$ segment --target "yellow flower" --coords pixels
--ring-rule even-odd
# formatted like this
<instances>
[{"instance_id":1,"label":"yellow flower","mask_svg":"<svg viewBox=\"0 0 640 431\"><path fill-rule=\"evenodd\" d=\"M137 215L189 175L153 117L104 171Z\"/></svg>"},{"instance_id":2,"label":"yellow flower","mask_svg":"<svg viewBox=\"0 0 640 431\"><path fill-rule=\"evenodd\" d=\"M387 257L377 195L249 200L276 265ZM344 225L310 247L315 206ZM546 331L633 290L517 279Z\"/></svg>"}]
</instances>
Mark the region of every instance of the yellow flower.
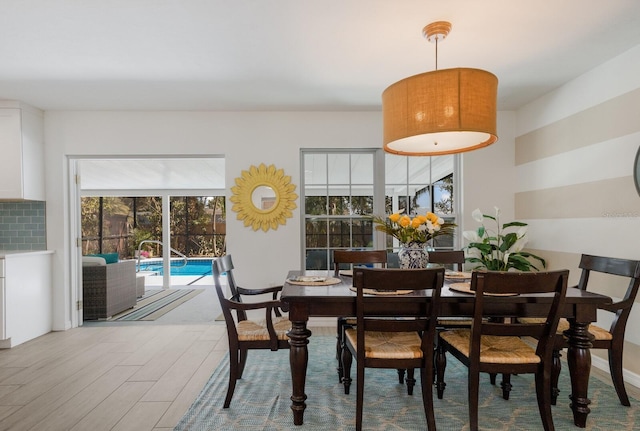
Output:
<instances>
[{"instance_id":1,"label":"yellow flower","mask_svg":"<svg viewBox=\"0 0 640 431\"><path fill-rule=\"evenodd\" d=\"M373 220L376 230L381 231L397 239L404 244L411 242L425 243L435 237L441 235L452 235L456 225L445 221L435 215L435 223L431 221L432 216L427 213L424 215L417 215L413 218L406 214L399 213L395 213L383 218L374 216Z\"/></svg>"},{"instance_id":2,"label":"yellow flower","mask_svg":"<svg viewBox=\"0 0 640 431\"><path fill-rule=\"evenodd\" d=\"M435 224L438 220L438 216L435 214L431 212L427 212L426 217L428 220Z\"/></svg>"}]
</instances>

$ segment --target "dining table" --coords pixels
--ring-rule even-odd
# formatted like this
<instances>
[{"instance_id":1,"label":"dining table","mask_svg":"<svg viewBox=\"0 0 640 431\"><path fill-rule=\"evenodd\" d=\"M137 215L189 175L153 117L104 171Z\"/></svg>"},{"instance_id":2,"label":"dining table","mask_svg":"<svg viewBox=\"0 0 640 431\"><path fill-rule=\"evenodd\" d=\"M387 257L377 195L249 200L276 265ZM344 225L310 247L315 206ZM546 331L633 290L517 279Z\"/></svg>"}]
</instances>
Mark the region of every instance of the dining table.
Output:
<instances>
[{"instance_id":1,"label":"dining table","mask_svg":"<svg viewBox=\"0 0 640 431\"><path fill-rule=\"evenodd\" d=\"M288 274L281 293L281 301L287 304L291 328L288 333L290 348L290 363L292 382L291 408L295 425L303 425L307 397L305 387L308 359L308 345L311 332L306 326L310 317L335 317L355 315L356 294L352 285L352 277L342 274L336 277L332 271L291 270ZM570 328L564 333L568 338L567 362L569 367L571 386L570 405L576 426L585 428L589 410L588 386L591 366L591 343L593 337L588 330L590 322L597 321L597 307L612 303L611 297L571 287L567 289L566 303L561 315L569 320ZM539 316L542 308L552 300L550 294L527 294L515 296L492 298L491 305L486 304L485 308L490 307L491 314L497 317L518 317ZM460 285L459 279L446 277L441 296L440 317L471 317L475 294L453 289ZM416 301L417 293L405 291L399 286L398 295L384 295L385 300L380 302L380 316L419 316L425 313L423 301Z\"/></svg>"}]
</instances>

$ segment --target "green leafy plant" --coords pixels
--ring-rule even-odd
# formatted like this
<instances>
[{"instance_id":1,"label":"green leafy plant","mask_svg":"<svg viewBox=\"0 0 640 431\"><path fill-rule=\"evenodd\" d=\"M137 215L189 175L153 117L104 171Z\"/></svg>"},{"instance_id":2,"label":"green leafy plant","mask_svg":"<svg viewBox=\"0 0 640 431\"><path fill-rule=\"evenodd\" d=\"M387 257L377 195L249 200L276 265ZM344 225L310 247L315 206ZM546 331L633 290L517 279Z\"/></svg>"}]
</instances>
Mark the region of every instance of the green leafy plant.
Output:
<instances>
[{"instance_id":1,"label":"green leafy plant","mask_svg":"<svg viewBox=\"0 0 640 431\"><path fill-rule=\"evenodd\" d=\"M494 271L507 271L511 269L522 271L530 271L542 269L535 265L536 260L543 268L547 267L544 259L531 253L522 250L528 241L527 234L527 224L522 222L514 221L500 225L500 209L495 207L495 216L483 214L480 209L473 210L472 217L482 225L474 231L463 231L464 238L471 242L467 245L467 262L479 264L474 268L483 268ZM485 220L490 220L496 223L496 230L489 230L484 224Z\"/></svg>"}]
</instances>

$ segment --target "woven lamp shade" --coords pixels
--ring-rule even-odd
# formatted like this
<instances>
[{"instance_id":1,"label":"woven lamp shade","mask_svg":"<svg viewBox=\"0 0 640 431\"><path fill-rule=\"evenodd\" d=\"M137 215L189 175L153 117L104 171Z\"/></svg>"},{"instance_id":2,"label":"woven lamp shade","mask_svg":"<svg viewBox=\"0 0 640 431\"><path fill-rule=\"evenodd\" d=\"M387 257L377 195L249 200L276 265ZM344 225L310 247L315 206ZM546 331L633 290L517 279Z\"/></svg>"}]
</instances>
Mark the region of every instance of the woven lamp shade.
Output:
<instances>
[{"instance_id":1,"label":"woven lamp shade","mask_svg":"<svg viewBox=\"0 0 640 431\"><path fill-rule=\"evenodd\" d=\"M453 68L434 71L408 77L389 86L383 93L382 98L384 151L391 153L405 155L443 155L473 150L487 146L497 141L496 124L497 92L498 80L496 76L484 70L469 68Z\"/></svg>"}]
</instances>

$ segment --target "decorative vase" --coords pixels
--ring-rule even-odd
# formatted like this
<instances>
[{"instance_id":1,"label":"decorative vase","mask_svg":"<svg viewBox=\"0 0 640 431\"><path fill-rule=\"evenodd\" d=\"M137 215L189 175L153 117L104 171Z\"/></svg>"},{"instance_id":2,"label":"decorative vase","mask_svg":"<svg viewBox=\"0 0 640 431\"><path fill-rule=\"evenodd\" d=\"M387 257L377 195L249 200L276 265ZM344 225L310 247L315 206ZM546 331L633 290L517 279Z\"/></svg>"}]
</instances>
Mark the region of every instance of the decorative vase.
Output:
<instances>
[{"instance_id":1,"label":"decorative vase","mask_svg":"<svg viewBox=\"0 0 640 431\"><path fill-rule=\"evenodd\" d=\"M429 260L429 255L426 247L426 243L416 242L410 242L402 245L398 253L400 268L405 269L418 269L427 267Z\"/></svg>"}]
</instances>

